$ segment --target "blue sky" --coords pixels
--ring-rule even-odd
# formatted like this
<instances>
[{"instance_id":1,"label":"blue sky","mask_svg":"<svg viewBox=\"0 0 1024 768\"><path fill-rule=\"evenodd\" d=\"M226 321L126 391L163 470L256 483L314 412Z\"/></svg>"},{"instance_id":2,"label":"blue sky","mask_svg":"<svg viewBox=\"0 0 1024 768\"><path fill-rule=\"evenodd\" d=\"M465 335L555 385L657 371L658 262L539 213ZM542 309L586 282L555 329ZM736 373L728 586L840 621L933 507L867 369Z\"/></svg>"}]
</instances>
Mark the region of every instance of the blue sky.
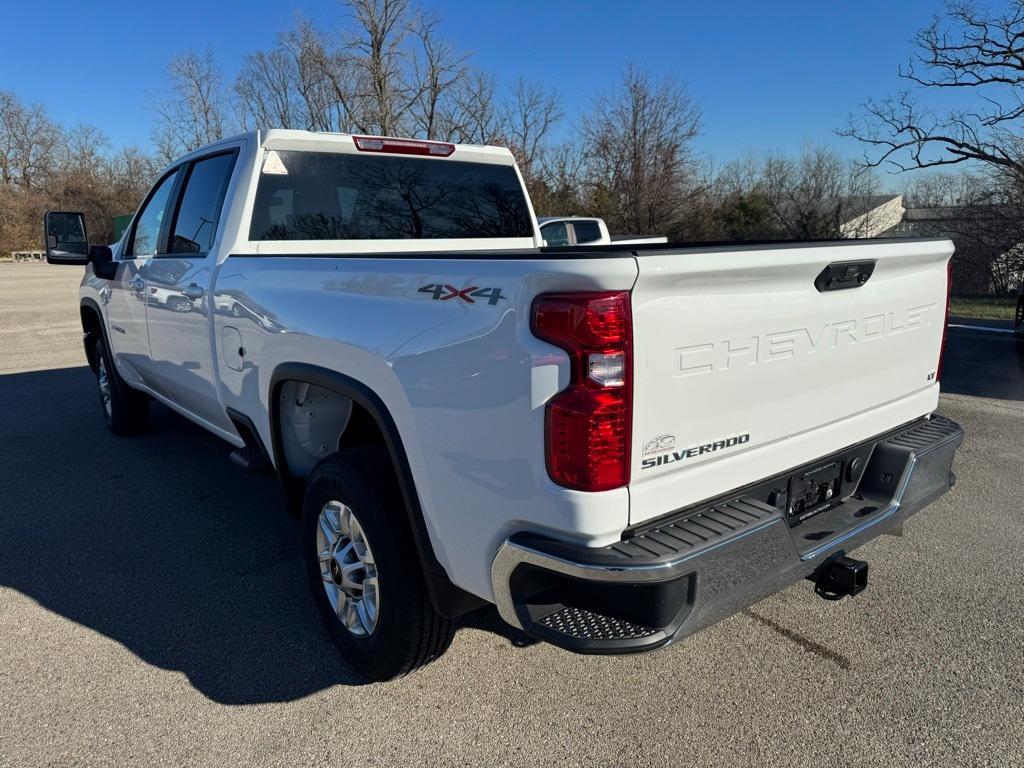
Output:
<instances>
[{"instance_id":1,"label":"blue sky","mask_svg":"<svg viewBox=\"0 0 1024 768\"><path fill-rule=\"evenodd\" d=\"M687 84L705 113L698 150L720 163L751 150L797 151L803 142L823 142L851 156L861 150L831 133L867 97L900 89L897 68L911 53L910 37L939 9L939 0L859 0L696 2L677 0L564 2L532 0L473 2L423 0L423 6L443 15L442 35L475 53L474 62L508 80L520 75L556 85L563 93L570 122L596 93L614 83L626 62L634 61L656 75L672 73ZM149 144L154 116L146 107L146 94L160 87L168 56L183 49L213 47L229 79L245 52L272 46L278 31L300 13L327 29L337 29L343 20L340 6L332 0L177 0L173 3L60 0L10 0L4 12L7 30L35 30L35 34L6 35L0 67L0 88L11 88L25 100L43 102L62 123L89 122L102 128L115 144Z\"/></svg>"}]
</instances>

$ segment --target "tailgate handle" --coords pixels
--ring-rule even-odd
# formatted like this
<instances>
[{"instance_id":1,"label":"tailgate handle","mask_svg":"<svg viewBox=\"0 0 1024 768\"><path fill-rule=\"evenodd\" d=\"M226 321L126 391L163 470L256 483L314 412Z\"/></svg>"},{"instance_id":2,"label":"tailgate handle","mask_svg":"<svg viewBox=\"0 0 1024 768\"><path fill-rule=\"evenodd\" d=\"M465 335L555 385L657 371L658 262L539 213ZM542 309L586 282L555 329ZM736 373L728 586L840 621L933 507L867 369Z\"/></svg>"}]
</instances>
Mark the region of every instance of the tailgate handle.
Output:
<instances>
[{"instance_id":1,"label":"tailgate handle","mask_svg":"<svg viewBox=\"0 0 1024 768\"><path fill-rule=\"evenodd\" d=\"M860 261L838 262L830 264L815 278L815 287L820 292L857 288L865 284L871 276L875 267L875 261Z\"/></svg>"}]
</instances>

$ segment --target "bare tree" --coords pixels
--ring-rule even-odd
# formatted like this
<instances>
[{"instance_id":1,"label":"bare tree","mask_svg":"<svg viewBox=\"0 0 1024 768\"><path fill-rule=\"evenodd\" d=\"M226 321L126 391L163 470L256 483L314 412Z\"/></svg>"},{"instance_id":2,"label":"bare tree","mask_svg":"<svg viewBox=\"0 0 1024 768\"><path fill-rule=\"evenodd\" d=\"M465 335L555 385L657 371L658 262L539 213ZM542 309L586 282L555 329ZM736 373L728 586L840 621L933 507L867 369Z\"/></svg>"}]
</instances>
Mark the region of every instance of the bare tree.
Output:
<instances>
[{"instance_id":1,"label":"bare tree","mask_svg":"<svg viewBox=\"0 0 1024 768\"><path fill-rule=\"evenodd\" d=\"M599 96L583 119L581 137L587 152L586 183L589 209L604 216L614 230L632 232L666 232L679 223L692 187L693 163L691 144L699 131L700 109L682 86L670 76L655 84L644 71L631 66L625 70L621 87Z\"/></svg>"},{"instance_id":2,"label":"bare tree","mask_svg":"<svg viewBox=\"0 0 1024 768\"><path fill-rule=\"evenodd\" d=\"M448 138L451 126L448 118L452 112L449 106L454 90L467 75L469 54L458 51L450 42L440 39L436 34L437 18L420 13L414 29L416 38L421 48L419 55L413 58L413 76L415 85L410 90L417 95L411 109L412 124L414 133L427 139Z\"/></svg>"},{"instance_id":3,"label":"bare tree","mask_svg":"<svg viewBox=\"0 0 1024 768\"><path fill-rule=\"evenodd\" d=\"M973 204L990 193L986 179L979 175L968 173L931 172L912 177L903 188L904 198L908 206L924 208L953 207L969 205Z\"/></svg>"},{"instance_id":4,"label":"bare tree","mask_svg":"<svg viewBox=\"0 0 1024 768\"><path fill-rule=\"evenodd\" d=\"M781 235L793 239L823 239L872 235L877 225L870 218L874 195L877 191L876 182L869 172L861 171L834 151L821 147L807 147L795 161L779 155L771 155L765 160L763 174L763 190L769 201Z\"/></svg>"},{"instance_id":5,"label":"bare tree","mask_svg":"<svg viewBox=\"0 0 1024 768\"><path fill-rule=\"evenodd\" d=\"M335 96L335 88L330 76L340 74L334 71L332 59L327 52L323 33L307 20L299 19L293 26L281 35L280 42L282 50L286 51L294 63L295 91L300 102L302 115L301 126L309 130L330 131L339 131L348 127L344 114L344 109Z\"/></svg>"},{"instance_id":6,"label":"bare tree","mask_svg":"<svg viewBox=\"0 0 1024 768\"><path fill-rule=\"evenodd\" d=\"M279 47L269 51L252 53L245 57L234 84L234 91L238 101L239 121L245 127L266 127L297 128L306 127L299 109L297 89L299 75L294 58L287 49Z\"/></svg>"},{"instance_id":7,"label":"bare tree","mask_svg":"<svg viewBox=\"0 0 1024 768\"><path fill-rule=\"evenodd\" d=\"M586 161L581 147L575 142L567 141L563 143L542 147L533 163L532 172L524 177L536 215L570 215L588 212L583 197L584 178Z\"/></svg>"},{"instance_id":8,"label":"bare tree","mask_svg":"<svg viewBox=\"0 0 1024 768\"><path fill-rule=\"evenodd\" d=\"M166 90L151 97L151 104L158 117L158 123L154 139L160 155L168 162L183 153L222 138L229 127L229 108L221 71L210 48L200 53L194 51L171 57L167 68L168 84Z\"/></svg>"},{"instance_id":9,"label":"bare tree","mask_svg":"<svg viewBox=\"0 0 1024 768\"><path fill-rule=\"evenodd\" d=\"M728 163L717 171L707 166L702 169L700 185L703 192L695 198L686 213L685 222L673 232L680 240L740 240L771 239L780 237L778 222L774 214L774 207L768 193L765 178L765 158L751 152Z\"/></svg>"},{"instance_id":10,"label":"bare tree","mask_svg":"<svg viewBox=\"0 0 1024 768\"><path fill-rule=\"evenodd\" d=\"M344 0L356 27L346 42L339 58L353 64L355 83L354 103L349 110L349 116L359 131L387 135L400 134L410 110L419 98L419 91L408 77L411 64L411 54L407 44L415 21L415 12L409 0Z\"/></svg>"},{"instance_id":11,"label":"bare tree","mask_svg":"<svg viewBox=\"0 0 1024 768\"><path fill-rule=\"evenodd\" d=\"M330 45L324 36L307 24L300 35L290 35L294 50L301 51L300 72L306 73L306 93L314 96L319 108L310 112L324 114L324 104L330 104L333 129L385 135L406 135L437 139L461 138L467 124L463 110L468 82L473 79L468 63L469 55L438 35L439 18L421 10L409 0L342 0L347 10L348 26L337 45Z\"/></svg>"},{"instance_id":12,"label":"bare tree","mask_svg":"<svg viewBox=\"0 0 1024 768\"><path fill-rule=\"evenodd\" d=\"M306 20L298 19L292 27L280 35L276 48L247 55L235 83L234 92L241 123L248 125L278 126L464 141L490 141L502 134L503 107L498 104L494 78L470 67L470 55L438 35L440 19L419 9L411 0L341 0L347 11L345 28L337 39L332 39Z\"/></svg>"},{"instance_id":13,"label":"bare tree","mask_svg":"<svg viewBox=\"0 0 1024 768\"><path fill-rule=\"evenodd\" d=\"M513 83L511 102L505 119L506 125L505 133L511 149L515 154L524 176L531 177L535 174L535 166L539 160L552 129L564 116L559 93L554 89L520 77Z\"/></svg>"},{"instance_id":14,"label":"bare tree","mask_svg":"<svg viewBox=\"0 0 1024 768\"><path fill-rule=\"evenodd\" d=\"M935 112L921 105L910 89L881 100L870 100L864 105L865 115L861 120L851 117L840 135L854 138L870 146L864 162L871 166L887 165L896 170L953 165L975 160L994 168L1024 173L1020 121L1024 116L1024 0L1013 0L1004 12L992 12L971 2L949 0L943 12L914 36L918 54L899 72L917 90L958 90L975 91L978 101L976 108Z\"/></svg>"},{"instance_id":15,"label":"bare tree","mask_svg":"<svg viewBox=\"0 0 1024 768\"><path fill-rule=\"evenodd\" d=\"M60 129L49 117L44 107L38 104L25 105L13 92L0 90L0 183L7 186L33 187L52 167L63 138Z\"/></svg>"},{"instance_id":16,"label":"bare tree","mask_svg":"<svg viewBox=\"0 0 1024 768\"><path fill-rule=\"evenodd\" d=\"M458 81L453 84L449 92L449 97L443 106L439 138L463 143L489 144L502 142L504 115L497 93L497 79L491 74L479 69L469 68Z\"/></svg>"}]
</instances>

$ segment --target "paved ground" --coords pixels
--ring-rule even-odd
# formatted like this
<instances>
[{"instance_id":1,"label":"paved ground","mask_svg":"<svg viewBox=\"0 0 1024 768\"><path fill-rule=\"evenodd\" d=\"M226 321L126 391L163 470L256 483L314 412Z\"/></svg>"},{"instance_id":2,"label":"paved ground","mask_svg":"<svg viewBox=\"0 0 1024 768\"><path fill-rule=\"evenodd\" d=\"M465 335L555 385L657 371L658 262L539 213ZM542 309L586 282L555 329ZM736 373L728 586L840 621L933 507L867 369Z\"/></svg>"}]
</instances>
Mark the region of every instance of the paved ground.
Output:
<instances>
[{"instance_id":1,"label":"paved ground","mask_svg":"<svg viewBox=\"0 0 1024 768\"><path fill-rule=\"evenodd\" d=\"M163 408L154 408L155 430L141 438L119 441L106 433L78 342L74 268L0 265L0 701L0 765L521 765L994 766L1024 765L1024 482L1024 364L1009 335L952 331L942 410L969 430L956 467L960 481L955 491L909 523L904 538L881 538L858 552L872 563L872 586L857 599L826 604L802 583L666 651L634 658L579 657L506 633L492 610L469 618L444 658L410 678L386 685L365 685L338 659L314 612L296 553L297 525L284 514L274 480L244 476L229 463L224 445Z\"/></svg>"}]
</instances>

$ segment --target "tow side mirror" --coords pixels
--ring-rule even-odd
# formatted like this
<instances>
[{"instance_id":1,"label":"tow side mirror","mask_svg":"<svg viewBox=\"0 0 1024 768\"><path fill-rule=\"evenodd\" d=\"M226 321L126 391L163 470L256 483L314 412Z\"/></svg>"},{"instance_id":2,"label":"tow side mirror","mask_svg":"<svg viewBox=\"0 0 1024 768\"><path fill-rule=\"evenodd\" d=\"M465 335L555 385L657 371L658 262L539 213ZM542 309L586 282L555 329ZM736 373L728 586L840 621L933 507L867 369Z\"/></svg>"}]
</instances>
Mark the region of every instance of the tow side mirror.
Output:
<instances>
[{"instance_id":1,"label":"tow side mirror","mask_svg":"<svg viewBox=\"0 0 1024 768\"><path fill-rule=\"evenodd\" d=\"M44 215L44 240L47 262L51 264L74 265L86 265L89 261L89 248L84 215L80 212L70 212L50 211Z\"/></svg>"}]
</instances>

